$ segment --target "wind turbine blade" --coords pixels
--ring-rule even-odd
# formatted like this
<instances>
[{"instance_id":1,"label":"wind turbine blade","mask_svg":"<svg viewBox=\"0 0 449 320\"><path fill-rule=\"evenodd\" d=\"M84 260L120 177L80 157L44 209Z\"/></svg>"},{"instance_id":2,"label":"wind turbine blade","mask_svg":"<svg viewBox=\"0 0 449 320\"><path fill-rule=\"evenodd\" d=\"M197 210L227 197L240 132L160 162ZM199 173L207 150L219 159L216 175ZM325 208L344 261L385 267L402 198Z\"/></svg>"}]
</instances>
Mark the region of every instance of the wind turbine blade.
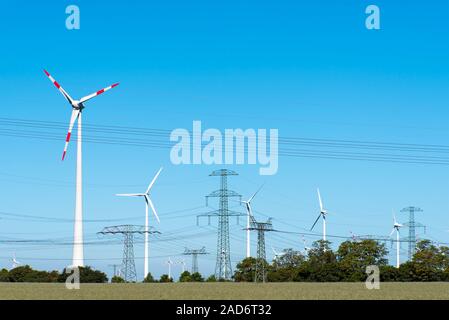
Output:
<instances>
[{"instance_id":1,"label":"wind turbine blade","mask_svg":"<svg viewBox=\"0 0 449 320\"><path fill-rule=\"evenodd\" d=\"M72 112L70 121L69 126L68 132L66 138L66 140L62 157L62 160L66 159L65 158L68 147L69 141L70 143L71 134L73 127L75 123L78 118L80 111L76 109L73 109Z\"/></svg>"},{"instance_id":2,"label":"wind turbine blade","mask_svg":"<svg viewBox=\"0 0 449 320\"><path fill-rule=\"evenodd\" d=\"M392 209L393 218L394 222L394 226L395 224L396 226L397 222L394 210Z\"/></svg>"},{"instance_id":3,"label":"wind turbine blade","mask_svg":"<svg viewBox=\"0 0 449 320\"><path fill-rule=\"evenodd\" d=\"M82 98L80 99L80 103L83 103L105 92L119 85L119 83L114 83L116 84L112 84L112 85L98 91Z\"/></svg>"},{"instance_id":4,"label":"wind turbine blade","mask_svg":"<svg viewBox=\"0 0 449 320\"><path fill-rule=\"evenodd\" d=\"M275 255L276 256L278 256L278 254L273 247L271 247L273 252Z\"/></svg>"},{"instance_id":5,"label":"wind turbine blade","mask_svg":"<svg viewBox=\"0 0 449 320\"><path fill-rule=\"evenodd\" d=\"M315 226L320 218L321 216L321 212L320 214L315 221L310 230L311 232Z\"/></svg>"},{"instance_id":6,"label":"wind turbine blade","mask_svg":"<svg viewBox=\"0 0 449 320\"><path fill-rule=\"evenodd\" d=\"M392 236L395 230L395 228L393 228L389 236L390 238Z\"/></svg>"},{"instance_id":7,"label":"wind turbine blade","mask_svg":"<svg viewBox=\"0 0 449 320\"><path fill-rule=\"evenodd\" d=\"M147 195L153 186L156 180L160 174L163 169L162 167L161 167L154 177L150 184L149 185L147 189L146 193Z\"/></svg>"},{"instance_id":8,"label":"wind turbine blade","mask_svg":"<svg viewBox=\"0 0 449 320\"><path fill-rule=\"evenodd\" d=\"M158 222L159 224L160 222L160 220L158 216L152 201L151 200L148 196L145 196L145 198L147 202L150 206L154 215L156 218Z\"/></svg>"},{"instance_id":9,"label":"wind turbine blade","mask_svg":"<svg viewBox=\"0 0 449 320\"><path fill-rule=\"evenodd\" d=\"M44 71L46 75L50 80L63 95L71 105L73 103L73 99L70 96L60 85L44 68Z\"/></svg>"},{"instance_id":10,"label":"wind turbine blade","mask_svg":"<svg viewBox=\"0 0 449 320\"><path fill-rule=\"evenodd\" d=\"M320 212L323 212L323 206L321 197L319 188L317 188L317 192L319 200L320 210Z\"/></svg>"},{"instance_id":11,"label":"wind turbine blade","mask_svg":"<svg viewBox=\"0 0 449 320\"><path fill-rule=\"evenodd\" d=\"M116 196L127 197L135 197L144 196L144 194L116 194Z\"/></svg>"},{"instance_id":12,"label":"wind turbine blade","mask_svg":"<svg viewBox=\"0 0 449 320\"><path fill-rule=\"evenodd\" d=\"M250 198L247 202L248 202L248 203L252 201L254 197L258 194L261 189L263 188L264 184L260 187L259 188Z\"/></svg>"}]
</instances>

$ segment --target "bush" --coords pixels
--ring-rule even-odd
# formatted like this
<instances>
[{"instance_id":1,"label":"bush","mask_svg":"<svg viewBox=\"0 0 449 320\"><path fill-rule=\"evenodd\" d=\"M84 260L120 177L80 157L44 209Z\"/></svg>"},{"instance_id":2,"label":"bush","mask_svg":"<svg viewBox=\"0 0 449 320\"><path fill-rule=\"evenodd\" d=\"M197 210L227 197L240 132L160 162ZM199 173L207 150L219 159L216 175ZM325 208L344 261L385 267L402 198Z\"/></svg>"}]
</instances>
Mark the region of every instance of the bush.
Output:
<instances>
[{"instance_id":1,"label":"bush","mask_svg":"<svg viewBox=\"0 0 449 320\"><path fill-rule=\"evenodd\" d=\"M192 277L189 271L183 271L185 272L181 273L179 280L179 282L193 282Z\"/></svg>"},{"instance_id":2,"label":"bush","mask_svg":"<svg viewBox=\"0 0 449 320\"><path fill-rule=\"evenodd\" d=\"M9 275L8 275L9 273L7 269L4 269L0 270L0 282L9 282Z\"/></svg>"},{"instance_id":3,"label":"bush","mask_svg":"<svg viewBox=\"0 0 449 320\"><path fill-rule=\"evenodd\" d=\"M173 282L173 279L168 276L167 274L163 274L162 276L161 274L160 282L162 283L166 283Z\"/></svg>"},{"instance_id":4,"label":"bush","mask_svg":"<svg viewBox=\"0 0 449 320\"><path fill-rule=\"evenodd\" d=\"M191 274L191 278L193 282L203 282L204 280L204 279L200 273L198 272L194 272L196 273Z\"/></svg>"},{"instance_id":5,"label":"bush","mask_svg":"<svg viewBox=\"0 0 449 320\"><path fill-rule=\"evenodd\" d=\"M125 283L125 281L122 277L118 276L113 276L111 280L111 283Z\"/></svg>"},{"instance_id":6,"label":"bush","mask_svg":"<svg viewBox=\"0 0 449 320\"><path fill-rule=\"evenodd\" d=\"M215 282L217 281L215 275L210 275L206 280L206 282Z\"/></svg>"},{"instance_id":7,"label":"bush","mask_svg":"<svg viewBox=\"0 0 449 320\"><path fill-rule=\"evenodd\" d=\"M145 278L143 282L146 283L152 283L157 282L154 278L150 272L149 272Z\"/></svg>"}]
</instances>

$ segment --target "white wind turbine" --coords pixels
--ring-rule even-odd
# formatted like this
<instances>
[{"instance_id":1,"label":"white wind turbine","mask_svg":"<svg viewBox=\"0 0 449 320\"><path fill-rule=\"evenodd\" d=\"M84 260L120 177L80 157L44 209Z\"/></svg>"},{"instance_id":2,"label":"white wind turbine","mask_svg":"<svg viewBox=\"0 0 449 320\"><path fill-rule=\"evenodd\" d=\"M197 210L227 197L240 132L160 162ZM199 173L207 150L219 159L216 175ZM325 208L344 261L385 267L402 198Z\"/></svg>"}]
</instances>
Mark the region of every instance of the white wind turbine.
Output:
<instances>
[{"instance_id":1,"label":"white wind turbine","mask_svg":"<svg viewBox=\"0 0 449 320\"><path fill-rule=\"evenodd\" d=\"M320 212L319 215L314 223L311 228L310 231L312 231L315 226L320 218L321 217L323 221L323 241L326 241L326 216L328 213L326 209L324 209L320 193L319 189L317 189L318 196L320 208Z\"/></svg>"},{"instance_id":2,"label":"white wind turbine","mask_svg":"<svg viewBox=\"0 0 449 320\"><path fill-rule=\"evenodd\" d=\"M64 161L71 135L72 130L76 121L78 121L77 152L76 175L76 194L75 213L74 232L73 253L72 266L84 266L83 237L83 220L82 197L82 112L85 107L84 103L93 98L119 85L116 83L112 85L84 97L79 100L74 100L46 70L44 70L45 74L61 93L72 107L72 112L62 158Z\"/></svg>"},{"instance_id":3,"label":"white wind turbine","mask_svg":"<svg viewBox=\"0 0 449 320\"><path fill-rule=\"evenodd\" d=\"M185 271L186 265L186 263L184 259L177 261L177 264L180 264L182 269L182 273L186 272Z\"/></svg>"},{"instance_id":4,"label":"white wind turbine","mask_svg":"<svg viewBox=\"0 0 449 320\"><path fill-rule=\"evenodd\" d=\"M304 251L305 255L307 255L309 250L311 249L306 245L306 241L304 237L305 236L302 236L302 240L304 247Z\"/></svg>"},{"instance_id":5,"label":"white wind turbine","mask_svg":"<svg viewBox=\"0 0 449 320\"><path fill-rule=\"evenodd\" d=\"M160 174L163 168L161 167L152 180L149 185L145 193L123 194L118 194L115 196L132 197L143 197L146 205L145 208L145 225L144 248L144 279L148 275L149 269L148 263L149 253L149 247L148 243L149 233L149 206L150 206L155 217L160 224L160 221L155 209L154 205L150 197L150 192L156 180Z\"/></svg>"},{"instance_id":6,"label":"white wind turbine","mask_svg":"<svg viewBox=\"0 0 449 320\"><path fill-rule=\"evenodd\" d=\"M171 267L173 264L173 262L170 257L169 257L165 264L168 265L168 275L169 279L172 279L171 272Z\"/></svg>"},{"instance_id":7,"label":"white wind turbine","mask_svg":"<svg viewBox=\"0 0 449 320\"><path fill-rule=\"evenodd\" d=\"M247 212L247 217L246 236L246 256L248 259L251 255L250 242L250 226L251 220L253 217L251 205L251 202L261 189L262 189L263 185L246 201L240 201L245 204Z\"/></svg>"},{"instance_id":8,"label":"white wind turbine","mask_svg":"<svg viewBox=\"0 0 449 320\"><path fill-rule=\"evenodd\" d=\"M400 234L399 229L404 226L396 221L396 218L394 212L393 211L393 228L390 234L390 238L392 236L395 231L396 231L396 267L399 268L400 266L400 243L399 238Z\"/></svg>"},{"instance_id":9,"label":"white wind turbine","mask_svg":"<svg viewBox=\"0 0 449 320\"><path fill-rule=\"evenodd\" d=\"M21 265L21 263L16 259L16 255L17 254L13 253L13 258L11 259L12 261L12 269L14 269Z\"/></svg>"},{"instance_id":10,"label":"white wind turbine","mask_svg":"<svg viewBox=\"0 0 449 320\"><path fill-rule=\"evenodd\" d=\"M274 254L274 260L278 260L276 259L280 258L286 254L286 252L285 251L281 252L277 252L272 246L272 250Z\"/></svg>"}]
</instances>

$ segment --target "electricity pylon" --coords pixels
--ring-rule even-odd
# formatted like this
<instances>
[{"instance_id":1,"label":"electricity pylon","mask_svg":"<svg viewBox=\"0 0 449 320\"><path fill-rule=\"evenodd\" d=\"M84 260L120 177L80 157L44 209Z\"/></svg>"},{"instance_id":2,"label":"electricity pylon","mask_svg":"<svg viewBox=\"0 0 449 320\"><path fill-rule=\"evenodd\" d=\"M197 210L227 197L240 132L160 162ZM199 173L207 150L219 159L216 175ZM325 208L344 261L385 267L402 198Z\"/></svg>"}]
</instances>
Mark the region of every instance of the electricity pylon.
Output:
<instances>
[{"instance_id":1,"label":"electricity pylon","mask_svg":"<svg viewBox=\"0 0 449 320\"><path fill-rule=\"evenodd\" d=\"M210 217L214 216L218 216L219 220L218 229L217 254L215 273L216 278L219 279L230 280L232 276L232 271L230 255L229 223L229 217L236 216L234 217L245 216L245 214L229 210L229 198L234 197L238 197L241 202L241 195L227 188L227 177L239 175L236 172L225 169L220 170L217 170L211 173L210 176L221 176L220 185L220 189L213 192L206 196L206 207L208 204L208 199L214 197L219 199L219 209L208 213L202 214L197 216L197 225L198 223L198 218L207 216L210 224Z\"/></svg>"},{"instance_id":2,"label":"electricity pylon","mask_svg":"<svg viewBox=\"0 0 449 320\"><path fill-rule=\"evenodd\" d=\"M198 265L198 255L204 255L209 253L205 251L207 250L203 247L200 249L191 249L185 248L183 255L191 255L192 257L192 265L191 272L192 274L195 273L199 272Z\"/></svg>"},{"instance_id":3,"label":"electricity pylon","mask_svg":"<svg viewBox=\"0 0 449 320\"><path fill-rule=\"evenodd\" d=\"M424 228L424 233L425 231L425 226L415 221L415 213L422 212L423 212L423 210L417 207L410 206L405 208L400 211L404 213L409 213L409 222L402 224L407 227L408 227L409 232L409 236L404 239L408 240L408 259L411 261L416 251L416 229L419 228Z\"/></svg>"},{"instance_id":4,"label":"electricity pylon","mask_svg":"<svg viewBox=\"0 0 449 320\"><path fill-rule=\"evenodd\" d=\"M137 275L136 271L133 245L134 247L134 235L140 235L145 234L145 226L127 225L120 225L116 226L105 227L100 233L99 231L98 234L103 235L116 235L118 234L123 236L123 241L124 245L122 263L120 273L123 277L126 282L137 282ZM148 230L148 234L159 233L160 232Z\"/></svg>"},{"instance_id":5,"label":"electricity pylon","mask_svg":"<svg viewBox=\"0 0 449 320\"><path fill-rule=\"evenodd\" d=\"M265 236L265 232L274 231L272 223L270 217L267 222L257 222L253 216L251 216L251 222L249 230L257 231L257 254L255 276L255 283L260 281L265 282L266 280L266 272L265 268L266 262Z\"/></svg>"}]
</instances>

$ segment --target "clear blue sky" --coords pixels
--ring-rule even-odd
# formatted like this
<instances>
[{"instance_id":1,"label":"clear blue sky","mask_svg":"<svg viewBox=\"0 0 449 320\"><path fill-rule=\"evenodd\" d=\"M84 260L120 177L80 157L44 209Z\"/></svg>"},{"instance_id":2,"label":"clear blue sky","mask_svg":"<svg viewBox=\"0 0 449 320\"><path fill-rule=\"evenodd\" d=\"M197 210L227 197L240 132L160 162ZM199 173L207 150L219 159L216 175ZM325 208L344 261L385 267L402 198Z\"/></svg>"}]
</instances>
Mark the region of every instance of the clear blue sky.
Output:
<instances>
[{"instance_id":1,"label":"clear blue sky","mask_svg":"<svg viewBox=\"0 0 449 320\"><path fill-rule=\"evenodd\" d=\"M297 137L441 145L448 145L449 59L449 2L441 0L404 2L400 1L217 1L111 2L75 1L81 11L81 30L70 31L65 28L65 7L73 2L20 4L4 0L0 16L1 47L0 56L1 117L68 123L70 108L41 71L45 67L73 97L80 97L114 82L120 82L120 86L87 104L84 124L166 129L191 128L193 120L201 120L206 128L277 128L281 137ZM391 212L413 204L425 210L416 219L428 226L426 236L449 243L448 166L288 157L280 157L279 174L269 177L258 176L258 166L230 166L241 175L231 179L230 186L247 198L263 183L267 184L253 204L260 220L271 215L276 229L303 232L310 227L319 211L315 188L320 186L326 207L336 214L329 216L328 234L349 236L350 230L357 234L388 235L391 229ZM212 274L215 266L216 220L210 226L197 227L195 215L211 209L182 210L204 206L204 196L218 187L218 179L207 176L216 166L172 166L168 149L148 148L85 143L84 148L86 242L99 242L95 234L105 226L124 223L143 224L144 208L140 201L114 197L115 192L142 192L161 164L166 168L154 188L153 198L162 222L156 228L163 233L162 240L150 244L150 270L156 277L167 270L163 264L168 255L177 260L184 247L206 247L212 254L200 260L200 272ZM72 248L61 241L71 241L74 209L75 143L70 144L67 162L60 161L66 129L60 128L60 141L34 140L0 135L0 212L63 219L58 221L0 215L0 239L55 239L58 245L12 244L0 243L0 267L10 267L10 258L15 250L20 261L42 269L61 269L71 261ZM92 243L85 248L86 264L111 272L106 265L121 262L122 245L99 245ZM271 259L271 247L304 249L298 235L281 234L267 236L267 253ZM231 227L233 264L244 256L244 231L233 221ZM365 29L365 7L374 3L381 8L381 31ZM143 246L139 243L135 248L139 279L143 271ZM398 213L398 220L405 222L405 216ZM306 237L309 244L318 237Z\"/></svg>"}]
</instances>

